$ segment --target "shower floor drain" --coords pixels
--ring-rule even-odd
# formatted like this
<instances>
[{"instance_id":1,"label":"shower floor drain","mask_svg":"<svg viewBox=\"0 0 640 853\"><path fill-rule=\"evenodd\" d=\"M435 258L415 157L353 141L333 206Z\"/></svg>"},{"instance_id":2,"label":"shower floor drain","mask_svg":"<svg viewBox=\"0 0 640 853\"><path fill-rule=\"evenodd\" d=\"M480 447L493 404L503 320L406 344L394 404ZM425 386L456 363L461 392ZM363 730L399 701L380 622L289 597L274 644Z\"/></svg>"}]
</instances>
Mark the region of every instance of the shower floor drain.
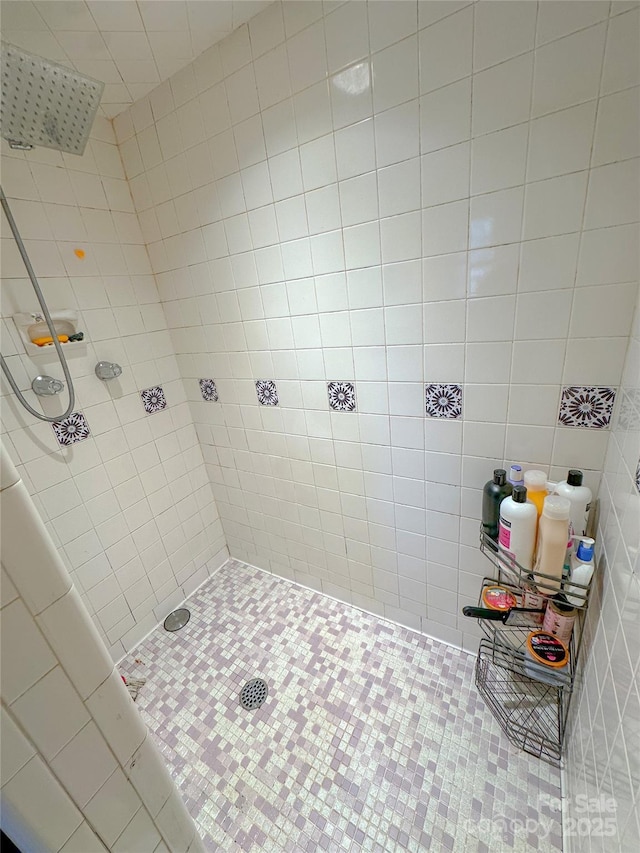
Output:
<instances>
[{"instance_id":1,"label":"shower floor drain","mask_svg":"<svg viewBox=\"0 0 640 853\"><path fill-rule=\"evenodd\" d=\"M186 625L190 619L190 611L185 608L179 608L168 615L165 619L163 625L165 629L170 632L178 631Z\"/></svg>"},{"instance_id":2,"label":"shower floor drain","mask_svg":"<svg viewBox=\"0 0 640 853\"><path fill-rule=\"evenodd\" d=\"M268 693L268 687L266 682L260 678L254 678L246 683L243 687L240 693L240 703L243 708L249 710L259 708L264 702Z\"/></svg>"}]
</instances>

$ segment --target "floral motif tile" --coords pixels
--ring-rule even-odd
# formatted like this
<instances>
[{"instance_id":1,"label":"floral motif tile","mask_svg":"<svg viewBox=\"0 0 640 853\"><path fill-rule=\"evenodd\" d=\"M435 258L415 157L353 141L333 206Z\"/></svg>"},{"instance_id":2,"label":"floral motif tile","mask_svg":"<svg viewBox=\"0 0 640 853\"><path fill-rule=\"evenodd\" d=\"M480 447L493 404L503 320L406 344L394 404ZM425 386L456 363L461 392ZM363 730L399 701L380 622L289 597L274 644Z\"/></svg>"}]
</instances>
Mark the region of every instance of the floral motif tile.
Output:
<instances>
[{"instance_id":1,"label":"floral motif tile","mask_svg":"<svg viewBox=\"0 0 640 853\"><path fill-rule=\"evenodd\" d=\"M54 432L58 441L61 446L67 446L86 439L90 434L90 430L89 425L84 416L81 412L72 412L66 419L52 424Z\"/></svg>"},{"instance_id":2,"label":"floral motif tile","mask_svg":"<svg viewBox=\"0 0 640 853\"><path fill-rule=\"evenodd\" d=\"M257 396L259 403L265 406L278 406L279 401L276 384L273 380L257 380L255 383Z\"/></svg>"},{"instance_id":3,"label":"floral motif tile","mask_svg":"<svg viewBox=\"0 0 640 853\"><path fill-rule=\"evenodd\" d=\"M149 414L160 412L166 408L167 404L164 392L161 386L156 386L140 392L142 401L145 411Z\"/></svg>"},{"instance_id":4,"label":"floral motif tile","mask_svg":"<svg viewBox=\"0 0 640 853\"><path fill-rule=\"evenodd\" d=\"M351 412L356 410L356 406L355 387L353 383L346 381L329 381L327 385L329 403L331 410Z\"/></svg>"},{"instance_id":5,"label":"floral motif tile","mask_svg":"<svg viewBox=\"0 0 640 853\"><path fill-rule=\"evenodd\" d=\"M462 388L459 384L439 383L429 383L425 385L426 413L429 417L445 419L459 419L462 415Z\"/></svg>"},{"instance_id":6,"label":"floral motif tile","mask_svg":"<svg viewBox=\"0 0 640 853\"><path fill-rule=\"evenodd\" d=\"M219 398L215 381L212 379L199 379L199 384L202 397L204 401L218 401Z\"/></svg>"},{"instance_id":7,"label":"floral motif tile","mask_svg":"<svg viewBox=\"0 0 640 853\"><path fill-rule=\"evenodd\" d=\"M188 600L191 621L176 634L158 628L121 664L122 675L145 680L136 703L164 757L208 850L288 853L393 853L508 853L558 853L562 848L559 770L512 747L475 690L474 656L232 559ZM256 676L268 682L268 697L260 708L246 712L238 702L243 684Z\"/></svg>"},{"instance_id":8,"label":"floral motif tile","mask_svg":"<svg viewBox=\"0 0 640 853\"><path fill-rule=\"evenodd\" d=\"M558 422L566 426L598 429L607 428L611 420L616 394L616 389L612 387L590 386L565 386L562 390Z\"/></svg>"}]
</instances>

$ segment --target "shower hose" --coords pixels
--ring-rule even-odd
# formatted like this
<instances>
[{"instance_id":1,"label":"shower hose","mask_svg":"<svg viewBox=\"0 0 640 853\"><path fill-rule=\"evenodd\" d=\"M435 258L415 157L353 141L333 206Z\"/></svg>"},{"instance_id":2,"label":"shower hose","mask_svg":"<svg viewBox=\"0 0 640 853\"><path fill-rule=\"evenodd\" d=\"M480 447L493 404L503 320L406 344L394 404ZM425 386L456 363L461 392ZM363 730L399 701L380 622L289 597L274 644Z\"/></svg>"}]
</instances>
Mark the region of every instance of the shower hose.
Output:
<instances>
[{"instance_id":1,"label":"shower hose","mask_svg":"<svg viewBox=\"0 0 640 853\"><path fill-rule=\"evenodd\" d=\"M70 415L75 405L75 394L71 377L68 366L43 294L32 266L3 190L0 185L0 203L4 212L39 303L57 352L67 385L69 400L68 406L64 413L50 417L34 409L28 402L20 390L14 378L4 357L0 354L0 365L12 389L25 409L39 420L51 423L62 421Z\"/></svg>"}]
</instances>

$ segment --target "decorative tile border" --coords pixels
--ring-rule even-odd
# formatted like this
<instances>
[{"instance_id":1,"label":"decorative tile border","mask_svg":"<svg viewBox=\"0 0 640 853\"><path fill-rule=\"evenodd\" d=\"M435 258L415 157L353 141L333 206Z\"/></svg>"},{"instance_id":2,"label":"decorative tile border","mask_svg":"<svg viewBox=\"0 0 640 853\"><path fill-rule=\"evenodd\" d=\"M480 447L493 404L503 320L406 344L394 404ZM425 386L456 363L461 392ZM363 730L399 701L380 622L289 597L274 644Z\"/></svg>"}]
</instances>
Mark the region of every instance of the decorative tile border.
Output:
<instances>
[{"instance_id":1,"label":"decorative tile border","mask_svg":"<svg viewBox=\"0 0 640 853\"><path fill-rule=\"evenodd\" d=\"M442 419L458 419L462 417L462 388L459 384L441 383L427 383L425 387L426 414L430 417Z\"/></svg>"},{"instance_id":2,"label":"decorative tile border","mask_svg":"<svg viewBox=\"0 0 640 853\"><path fill-rule=\"evenodd\" d=\"M327 382L327 387L329 403L330 408L335 411L352 412L356 410L355 384L347 381L336 381Z\"/></svg>"},{"instance_id":3,"label":"decorative tile border","mask_svg":"<svg viewBox=\"0 0 640 853\"><path fill-rule=\"evenodd\" d=\"M639 459L635 474L635 484L638 491L640 494L640 459Z\"/></svg>"},{"instance_id":4,"label":"decorative tile border","mask_svg":"<svg viewBox=\"0 0 640 853\"><path fill-rule=\"evenodd\" d=\"M203 400L217 402L219 398L215 380L211 379L198 379L201 393Z\"/></svg>"},{"instance_id":5,"label":"decorative tile border","mask_svg":"<svg viewBox=\"0 0 640 853\"><path fill-rule=\"evenodd\" d=\"M565 426L595 429L609 428L616 396L616 389L608 386L564 386L562 392L558 419L559 423Z\"/></svg>"},{"instance_id":6,"label":"decorative tile border","mask_svg":"<svg viewBox=\"0 0 640 853\"><path fill-rule=\"evenodd\" d=\"M273 380L257 380L255 383L258 401L261 405L268 406L278 406L279 400L276 384Z\"/></svg>"},{"instance_id":7,"label":"decorative tile border","mask_svg":"<svg viewBox=\"0 0 640 853\"><path fill-rule=\"evenodd\" d=\"M68 446L83 440L91 436L89 425L84 415L80 412L73 412L65 419L61 421L52 423L52 427L58 441L61 446Z\"/></svg>"},{"instance_id":8,"label":"decorative tile border","mask_svg":"<svg viewBox=\"0 0 640 853\"><path fill-rule=\"evenodd\" d=\"M167 407L167 403L162 386L156 386L144 390L140 392L143 405L146 413L151 414L159 412L163 410Z\"/></svg>"}]
</instances>

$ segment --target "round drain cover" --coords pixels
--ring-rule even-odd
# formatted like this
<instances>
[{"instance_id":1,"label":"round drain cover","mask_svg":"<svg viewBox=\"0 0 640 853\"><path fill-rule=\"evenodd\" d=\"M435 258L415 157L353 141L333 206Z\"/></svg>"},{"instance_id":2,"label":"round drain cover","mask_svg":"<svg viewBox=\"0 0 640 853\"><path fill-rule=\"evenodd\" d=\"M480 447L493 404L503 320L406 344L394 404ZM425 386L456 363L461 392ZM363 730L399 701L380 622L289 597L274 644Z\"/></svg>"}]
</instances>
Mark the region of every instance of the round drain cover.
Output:
<instances>
[{"instance_id":1,"label":"round drain cover","mask_svg":"<svg viewBox=\"0 0 640 853\"><path fill-rule=\"evenodd\" d=\"M165 629L170 632L178 631L186 625L190 619L190 611L185 608L179 608L168 615L165 619L163 624Z\"/></svg>"},{"instance_id":2,"label":"round drain cover","mask_svg":"<svg viewBox=\"0 0 640 853\"><path fill-rule=\"evenodd\" d=\"M268 687L266 682L260 678L254 678L246 683L243 687L240 693L240 703L242 707L248 710L259 708L264 702L268 693Z\"/></svg>"}]
</instances>

